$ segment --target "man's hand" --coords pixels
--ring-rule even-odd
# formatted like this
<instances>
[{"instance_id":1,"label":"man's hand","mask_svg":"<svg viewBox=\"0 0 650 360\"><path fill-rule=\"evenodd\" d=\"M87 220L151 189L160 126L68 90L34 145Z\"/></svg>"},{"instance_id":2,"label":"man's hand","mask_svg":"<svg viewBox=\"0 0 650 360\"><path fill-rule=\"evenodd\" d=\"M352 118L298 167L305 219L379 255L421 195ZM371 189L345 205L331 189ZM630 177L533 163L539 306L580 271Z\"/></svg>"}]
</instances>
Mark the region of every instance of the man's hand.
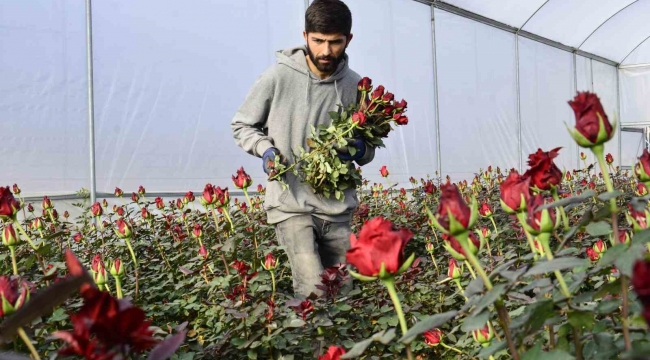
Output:
<instances>
[{"instance_id":1,"label":"man's hand","mask_svg":"<svg viewBox=\"0 0 650 360\"><path fill-rule=\"evenodd\" d=\"M362 137L358 137L353 139L347 139L347 146L339 147L335 145L335 150L336 150L340 159L345 161L346 160L353 161L359 159L365 155L366 147L365 143ZM355 154L351 155L348 150L348 146L353 146L356 150Z\"/></svg>"},{"instance_id":2,"label":"man's hand","mask_svg":"<svg viewBox=\"0 0 650 360\"><path fill-rule=\"evenodd\" d=\"M268 176L275 166L275 161L276 155L280 156L280 151L276 148L275 147L271 147L265 151L262 158L263 160L263 170Z\"/></svg>"}]
</instances>

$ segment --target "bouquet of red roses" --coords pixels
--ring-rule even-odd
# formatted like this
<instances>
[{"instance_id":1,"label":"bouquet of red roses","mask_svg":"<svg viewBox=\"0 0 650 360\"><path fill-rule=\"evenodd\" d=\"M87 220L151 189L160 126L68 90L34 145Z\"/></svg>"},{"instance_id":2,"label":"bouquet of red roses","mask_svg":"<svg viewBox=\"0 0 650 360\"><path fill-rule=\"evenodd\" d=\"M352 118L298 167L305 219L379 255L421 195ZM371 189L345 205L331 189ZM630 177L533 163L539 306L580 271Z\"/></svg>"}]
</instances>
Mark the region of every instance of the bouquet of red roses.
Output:
<instances>
[{"instance_id":1,"label":"bouquet of red roses","mask_svg":"<svg viewBox=\"0 0 650 360\"><path fill-rule=\"evenodd\" d=\"M349 188L354 188L361 185L361 174L351 161L341 159L337 154L347 147L347 152L352 156L356 155L357 148L349 145L351 138L362 138L365 145L376 148L384 146L382 138L386 138L393 129L393 124L399 126L408 124L408 118L404 114L407 108L406 100L395 101L393 93L387 92L381 84L373 90L372 80L365 76L358 84L359 98L358 102L338 111L329 112L333 122L329 126L321 125L317 128L312 127L310 136L307 141L310 151L300 148L298 154L294 154L294 163L288 166L277 158L268 180L282 182L283 186L288 186L282 180L282 175L290 170L303 181L310 184L314 193L323 195L328 198L332 196L341 201L345 200L343 191Z\"/></svg>"}]
</instances>

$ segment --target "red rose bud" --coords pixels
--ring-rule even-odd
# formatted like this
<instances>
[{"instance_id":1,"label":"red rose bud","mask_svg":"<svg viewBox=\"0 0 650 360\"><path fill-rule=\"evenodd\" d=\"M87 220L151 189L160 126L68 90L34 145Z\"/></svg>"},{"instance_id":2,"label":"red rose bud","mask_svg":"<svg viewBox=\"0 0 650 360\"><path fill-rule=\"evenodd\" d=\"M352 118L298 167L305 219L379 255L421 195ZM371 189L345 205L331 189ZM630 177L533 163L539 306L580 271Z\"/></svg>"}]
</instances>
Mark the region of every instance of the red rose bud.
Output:
<instances>
[{"instance_id":1,"label":"red rose bud","mask_svg":"<svg viewBox=\"0 0 650 360\"><path fill-rule=\"evenodd\" d=\"M648 189L644 183L637 183L637 185L634 192L635 192L635 195L639 197L642 197L648 194Z\"/></svg>"},{"instance_id":2,"label":"red rose bud","mask_svg":"<svg viewBox=\"0 0 650 360\"><path fill-rule=\"evenodd\" d=\"M123 190L117 187L116 187L114 191L114 195L117 197L122 197L123 195Z\"/></svg>"},{"instance_id":3,"label":"red rose bud","mask_svg":"<svg viewBox=\"0 0 650 360\"><path fill-rule=\"evenodd\" d=\"M123 239L130 238L132 234L132 230L130 225L122 218L121 218L116 221L115 226L115 230L114 228L115 233L118 237Z\"/></svg>"},{"instance_id":4,"label":"red rose bud","mask_svg":"<svg viewBox=\"0 0 650 360\"><path fill-rule=\"evenodd\" d=\"M146 207L143 207L141 211L141 215L142 219L147 220L148 220L154 217L153 216L148 210Z\"/></svg>"},{"instance_id":5,"label":"red rose bud","mask_svg":"<svg viewBox=\"0 0 650 360\"><path fill-rule=\"evenodd\" d=\"M94 215L92 216L103 216L101 215L105 212L102 210L102 206L97 202L90 207L90 213Z\"/></svg>"},{"instance_id":6,"label":"red rose bud","mask_svg":"<svg viewBox=\"0 0 650 360\"><path fill-rule=\"evenodd\" d=\"M585 153L584 152L580 152L580 159L584 161L585 159L586 161L587 157Z\"/></svg>"},{"instance_id":7,"label":"red rose bud","mask_svg":"<svg viewBox=\"0 0 650 360\"><path fill-rule=\"evenodd\" d=\"M593 246L594 251L600 256L607 250L607 246L606 245L602 240L603 239L599 239Z\"/></svg>"},{"instance_id":8,"label":"red rose bud","mask_svg":"<svg viewBox=\"0 0 650 360\"><path fill-rule=\"evenodd\" d=\"M2 241L5 246L12 247L17 245L19 241L19 239L16 234L13 224L9 223L6 223L3 229L2 234Z\"/></svg>"},{"instance_id":9,"label":"red rose bud","mask_svg":"<svg viewBox=\"0 0 650 360\"><path fill-rule=\"evenodd\" d=\"M113 205L112 210L114 213L117 212L118 206L117 205Z\"/></svg>"},{"instance_id":10,"label":"red rose bud","mask_svg":"<svg viewBox=\"0 0 650 360\"><path fill-rule=\"evenodd\" d=\"M489 321L483 328L472 331L472 335L475 341L481 344L482 347L489 347L490 343L494 336L494 329Z\"/></svg>"},{"instance_id":11,"label":"red rose bud","mask_svg":"<svg viewBox=\"0 0 650 360\"><path fill-rule=\"evenodd\" d=\"M8 186L6 187L0 187L0 219L14 219L20 207L20 203L16 200L14 196L11 192Z\"/></svg>"},{"instance_id":12,"label":"red rose bud","mask_svg":"<svg viewBox=\"0 0 650 360\"><path fill-rule=\"evenodd\" d=\"M13 192L15 195L19 195L21 193L21 189L16 185L18 184L13 184Z\"/></svg>"},{"instance_id":13,"label":"red rose bud","mask_svg":"<svg viewBox=\"0 0 650 360\"><path fill-rule=\"evenodd\" d=\"M366 93L370 91L372 87L372 81L370 78L366 77L365 77L361 79L358 84L358 91L365 92L367 92Z\"/></svg>"},{"instance_id":14,"label":"red rose bud","mask_svg":"<svg viewBox=\"0 0 650 360\"><path fill-rule=\"evenodd\" d=\"M414 260L414 253L409 259L405 259L404 254L404 250L407 243L412 239L413 235L409 230L403 229L397 230L389 220L378 217L366 222L363 226L358 237L354 233L350 235L351 248L347 251L346 256L347 261L358 269L359 274L349 271L352 275L361 280L373 280L376 276L384 277L388 274L394 275L399 274L407 270Z\"/></svg>"},{"instance_id":15,"label":"red rose bud","mask_svg":"<svg viewBox=\"0 0 650 360\"><path fill-rule=\"evenodd\" d=\"M609 121L601 103L599 99L595 94L587 92L580 92L569 104L574 111L576 119L576 124L574 129L569 131L576 142L583 147L591 147L602 144L610 140L613 136L614 132L614 128Z\"/></svg>"},{"instance_id":16,"label":"red rose bud","mask_svg":"<svg viewBox=\"0 0 650 360\"><path fill-rule=\"evenodd\" d=\"M638 180L645 183L650 182L650 153L644 148L643 152L634 168L634 173Z\"/></svg>"},{"instance_id":17,"label":"red rose bud","mask_svg":"<svg viewBox=\"0 0 650 360\"><path fill-rule=\"evenodd\" d=\"M383 85L379 85L371 94L371 99L373 102L376 101L380 100L384 94L384 91L385 89Z\"/></svg>"},{"instance_id":18,"label":"red rose bud","mask_svg":"<svg viewBox=\"0 0 650 360\"><path fill-rule=\"evenodd\" d=\"M629 244L631 240L630 234L628 231L622 230L619 229L619 243L625 244ZM612 234L611 236L613 236Z\"/></svg>"},{"instance_id":19,"label":"red rose bud","mask_svg":"<svg viewBox=\"0 0 650 360\"><path fill-rule=\"evenodd\" d=\"M434 246L431 242L427 242L425 246L427 252L429 253L433 253L434 251Z\"/></svg>"},{"instance_id":20,"label":"red rose bud","mask_svg":"<svg viewBox=\"0 0 650 360\"><path fill-rule=\"evenodd\" d=\"M106 284L107 279L107 275L105 267L100 255L96 254L92 261L92 270L93 278L100 289Z\"/></svg>"},{"instance_id":21,"label":"red rose bud","mask_svg":"<svg viewBox=\"0 0 650 360\"><path fill-rule=\"evenodd\" d=\"M632 273L632 284L634 289L637 294L639 299L646 309L650 306L650 262L642 260L638 260L634 265ZM650 321L647 316L646 317L646 321ZM643 314L647 313L647 309Z\"/></svg>"},{"instance_id":22,"label":"red rose bud","mask_svg":"<svg viewBox=\"0 0 650 360\"><path fill-rule=\"evenodd\" d=\"M73 236L73 240L78 243L80 243L83 239L83 235L81 233L77 233Z\"/></svg>"},{"instance_id":23,"label":"red rose bud","mask_svg":"<svg viewBox=\"0 0 650 360\"><path fill-rule=\"evenodd\" d=\"M242 189L250 187L252 184L252 180L250 176L245 172L243 167L241 167L241 168L237 170L237 175L232 175L232 179L234 184L236 188Z\"/></svg>"},{"instance_id":24,"label":"red rose bud","mask_svg":"<svg viewBox=\"0 0 650 360\"><path fill-rule=\"evenodd\" d=\"M145 189L141 184L138 189L138 194L141 195L145 195L146 193Z\"/></svg>"},{"instance_id":25,"label":"red rose bud","mask_svg":"<svg viewBox=\"0 0 650 360\"><path fill-rule=\"evenodd\" d=\"M119 216L124 216L125 212L124 208L121 206L117 208L117 211L116 211Z\"/></svg>"},{"instance_id":26,"label":"red rose bud","mask_svg":"<svg viewBox=\"0 0 650 360\"><path fill-rule=\"evenodd\" d=\"M273 255L272 253L268 253L265 258L263 264L262 262L262 266L265 270L269 271L273 270L277 268L277 260Z\"/></svg>"},{"instance_id":27,"label":"red rose bud","mask_svg":"<svg viewBox=\"0 0 650 360\"><path fill-rule=\"evenodd\" d=\"M648 217L650 217L650 213L647 208L640 211L636 211L629 203L628 205L629 212L626 214L629 224L630 222L633 226L634 231L639 231L644 230L648 228Z\"/></svg>"},{"instance_id":28,"label":"red rose bud","mask_svg":"<svg viewBox=\"0 0 650 360\"><path fill-rule=\"evenodd\" d=\"M352 122L357 124L357 126L363 126L366 122L367 119L365 114L363 112L359 111L354 113L351 118Z\"/></svg>"},{"instance_id":29,"label":"red rose bud","mask_svg":"<svg viewBox=\"0 0 650 360\"><path fill-rule=\"evenodd\" d=\"M528 207L528 215L525 226L528 231L533 235L537 235L541 233L551 233L559 224L559 217L557 217L554 209L546 209L540 210L539 207L545 205L545 198L540 194L531 197Z\"/></svg>"},{"instance_id":30,"label":"red rose bud","mask_svg":"<svg viewBox=\"0 0 650 360\"><path fill-rule=\"evenodd\" d=\"M32 229L37 230L43 230L44 228L44 224L41 217L37 217L32 220L31 225Z\"/></svg>"},{"instance_id":31,"label":"red rose bud","mask_svg":"<svg viewBox=\"0 0 650 360\"><path fill-rule=\"evenodd\" d=\"M605 159L607 164L610 165L614 162L614 159L611 153L607 153L609 154L606 154Z\"/></svg>"},{"instance_id":32,"label":"red rose bud","mask_svg":"<svg viewBox=\"0 0 650 360\"><path fill-rule=\"evenodd\" d=\"M408 123L408 117L400 113L397 113L393 115L393 120L399 125L407 125Z\"/></svg>"},{"instance_id":33,"label":"red rose bud","mask_svg":"<svg viewBox=\"0 0 650 360\"><path fill-rule=\"evenodd\" d=\"M206 185L202 194L201 203L205 205L207 205L216 203L216 199L213 186L210 184L206 184Z\"/></svg>"},{"instance_id":34,"label":"red rose bud","mask_svg":"<svg viewBox=\"0 0 650 360\"><path fill-rule=\"evenodd\" d=\"M596 184L592 181L590 181L588 186L591 190L595 190L596 186Z\"/></svg>"},{"instance_id":35,"label":"red rose bud","mask_svg":"<svg viewBox=\"0 0 650 360\"><path fill-rule=\"evenodd\" d=\"M228 188L221 189L220 187L216 187L215 189L214 187L214 193L216 201L215 200L215 205L220 208L227 207L230 205L230 200L228 190Z\"/></svg>"},{"instance_id":36,"label":"red rose bud","mask_svg":"<svg viewBox=\"0 0 650 360\"><path fill-rule=\"evenodd\" d=\"M160 197L156 197L155 200L156 205L157 209L161 210L164 209L165 205L163 199Z\"/></svg>"},{"instance_id":37,"label":"red rose bud","mask_svg":"<svg viewBox=\"0 0 650 360\"><path fill-rule=\"evenodd\" d=\"M462 269L454 258L450 258L449 261L448 277L454 279L458 279L461 277L462 273Z\"/></svg>"},{"instance_id":38,"label":"red rose bud","mask_svg":"<svg viewBox=\"0 0 650 360\"><path fill-rule=\"evenodd\" d=\"M443 234L443 239L445 242L444 247L454 259L461 261L466 260L465 252L459 242L454 236ZM479 240L473 232L470 232L468 238L468 247L472 254L476 255L483 246L485 241L483 237Z\"/></svg>"},{"instance_id":39,"label":"red rose bud","mask_svg":"<svg viewBox=\"0 0 650 360\"><path fill-rule=\"evenodd\" d=\"M342 355L346 354L346 352L344 348L336 346L330 346L327 351L323 356L318 356L318 360L339 360Z\"/></svg>"},{"instance_id":40,"label":"red rose bud","mask_svg":"<svg viewBox=\"0 0 650 360\"><path fill-rule=\"evenodd\" d=\"M125 272L125 268L120 259L118 258L112 262L110 270L110 274L115 277L119 278L123 276Z\"/></svg>"},{"instance_id":41,"label":"red rose bud","mask_svg":"<svg viewBox=\"0 0 650 360\"><path fill-rule=\"evenodd\" d=\"M489 217L493 215L493 212L491 208L488 203L483 202L479 208L479 214L484 217Z\"/></svg>"},{"instance_id":42,"label":"red rose bud","mask_svg":"<svg viewBox=\"0 0 650 360\"><path fill-rule=\"evenodd\" d=\"M390 93L391 92L386 92L382 97L382 99L381 99L383 103L388 103L394 100L394 94Z\"/></svg>"},{"instance_id":43,"label":"red rose bud","mask_svg":"<svg viewBox=\"0 0 650 360\"><path fill-rule=\"evenodd\" d=\"M200 238L203 236L202 229L202 225L197 223L198 224L195 224L193 228L192 235L195 238Z\"/></svg>"},{"instance_id":44,"label":"red rose bud","mask_svg":"<svg viewBox=\"0 0 650 360\"><path fill-rule=\"evenodd\" d=\"M63 212L65 213L63 214L64 218L68 219L70 215L68 211L67 210Z\"/></svg>"},{"instance_id":45,"label":"red rose bud","mask_svg":"<svg viewBox=\"0 0 650 360\"><path fill-rule=\"evenodd\" d=\"M260 184L258 184L257 188L257 192L263 195L264 194L266 189Z\"/></svg>"},{"instance_id":46,"label":"red rose bud","mask_svg":"<svg viewBox=\"0 0 650 360\"><path fill-rule=\"evenodd\" d=\"M425 344L431 347L434 347L439 345L442 340L442 332L440 329L436 328L435 329L429 330L424 332L423 335Z\"/></svg>"},{"instance_id":47,"label":"red rose bud","mask_svg":"<svg viewBox=\"0 0 650 360\"><path fill-rule=\"evenodd\" d=\"M474 199L470 208L463 199L461 194L457 186L450 183L440 185L441 196L437 213L434 217L427 208L427 212L433 224L442 231L453 235L457 235L466 231L473 226L477 219L478 215L478 204Z\"/></svg>"},{"instance_id":48,"label":"red rose bud","mask_svg":"<svg viewBox=\"0 0 650 360\"><path fill-rule=\"evenodd\" d=\"M180 198L177 198L176 202L176 206L177 208L182 210L183 209L185 204L184 203Z\"/></svg>"},{"instance_id":49,"label":"red rose bud","mask_svg":"<svg viewBox=\"0 0 650 360\"><path fill-rule=\"evenodd\" d=\"M139 195L137 193L133 192L131 196L132 201L134 202L138 202L139 198Z\"/></svg>"},{"instance_id":50,"label":"red rose bud","mask_svg":"<svg viewBox=\"0 0 650 360\"><path fill-rule=\"evenodd\" d=\"M430 195L434 194L437 189L436 187L431 180L428 180L424 185L424 192L429 195Z\"/></svg>"},{"instance_id":51,"label":"red rose bud","mask_svg":"<svg viewBox=\"0 0 650 360\"><path fill-rule=\"evenodd\" d=\"M203 245L201 245L199 251L199 255L205 260L207 259L209 254L205 246Z\"/></svg>"},{"instance_id":52,"label":"red rose bud","mask_svg":"<svg viewBox=\"0 0 650 360\"><path fill-rule=\"evenodd\" d=\"M596 251L591 247L590 247L586 249L586 252L589 259L593 262L595 262L599 260L601 256L600 254L596 253Z\"/></svg>"},{"instance_id":53,"label":"red rose bud","mask_svg":"<svg viewBox=\"0 0 650 360\"><path fill-rule=\"evenodd\" d=\"M45 210L52 209L53 207L53 205L51 201L48 197L49 196L44 196L42 203L42 208Z\"/></svg>"},{"instance_id":54,"label":"red rose bud","mask_svg":"<svg viewBox=\"0 0 650 360\"><path fill-rule=\"evenodd\" d=\"M4 317L12 314L21 307L29 300L30 294L29 285L23 280L16 278L13 279L8 276L0 276L0 300L2 303L2 307L0 313L0 317Z\"/></svg>"},{"instance_id":55,"label":"red rose bud","mask_svg":"<svg viewBox=\"0 0 650 360\"><path fill-rule=\"evenodd\" d=\"M487 239L488 238L491 236L491 230L487 227L481 227L479 236L480 235Z\"/></svg>"},{"instance_id":56,"label":"red rose bud","mask_svg":"<svg viewBox=\"0 0 650 360\"><path fill-rule=\"evenodd\" d=\"M387 169L385 165L381 167L380 172L381 176L383 177L387 177L389 175L389 171Z\"/></svg>"},{"instance_id":57,"label":"red rose bud","mask_svg":"<svg viewBox=\"0 0 650 360\"><path fill-rule=\"evenodd\" d=\"M407 103L403 98L401 101L397 102L394 103L395 111L399 112L403 112L407 107Z\"/></svg>"},{"instance_id":58,"label":"red rose bud","mask_svg":"<svg viewBox=\"0 0 650 360\"><path fill-rule=\"evenodd\" d=\"M607 277L608 281L608 283L612 283L612 282L616 281L616 280L618 276L618 271L616 268L612 268L610 273Z\"/></svg>"},{"instance_id":59,"label":"red rose bud","mask_svg":"<svg viewBox=\"0 0 650 360\"><path fill-rule=\"evenodd\" d=\"M559 147L547 152L538 149L536 153L529 155L529 159L528 164L530 168L523 176L531 178L530 186L535 187L541 190L550 190L560 184L562 180L562 173L556 165L554 164L553 159L557 157L560 147Z\"/></svg>"},{"instance_id":60,"label":"red rose bud","mask_svg":"<svg viewBox=\"0 0 650 360\"><path fill-rule=\"evenodd\" d=\"M27 210L30 212L34 212L34 209L32 204L30 202L27 207Z\"/></svg>"},{"instance_id":61,"label":"red rose bud","mask_svg":"<svg viewBox=\"0 0 650 360\"><path fill-rule=\"evenodd\" d=\"M195 197L192 191L188 191L185 195L183 199L183 202L186 204L190 203L195 201Z\"/></svg>"},{"instance_id":62,"label":"red rose bud","mask_svg":"<svg viewBox=\"0 0 650 360\"><path fill-rule=\"evenodd\" d=\"M512 214L526 210L526 204L530 197L530 178L526 176L522 176L516 171L511 171L507 178L500 184L501 205L507 213Z\"/></svg>"}]
</instances>

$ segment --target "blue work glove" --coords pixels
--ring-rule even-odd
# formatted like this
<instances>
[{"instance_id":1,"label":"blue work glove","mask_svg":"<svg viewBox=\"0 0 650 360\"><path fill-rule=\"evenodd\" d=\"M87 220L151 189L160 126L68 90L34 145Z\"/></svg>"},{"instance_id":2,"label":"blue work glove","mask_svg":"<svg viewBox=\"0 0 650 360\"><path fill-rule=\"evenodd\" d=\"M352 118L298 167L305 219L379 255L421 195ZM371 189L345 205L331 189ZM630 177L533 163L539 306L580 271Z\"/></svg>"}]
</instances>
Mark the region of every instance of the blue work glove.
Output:
<instances>
[{"instance_id":1,"label":"blue work glove","mask_svg":"<svg viewBox=\"0 0 650 360\"><path fill-rule=\"evenodd\" d=\"M347 148L348 147L336 148L338 153L338 157L342 160L347 161L353 161L357 160L361 158L365 155L366 147L365 143L362 137L358 137L356 138L347 140L348 146L352 146L356 149L356 153L353 155L350 154Z\"/></svg>"},{"instance_id":2,"label":"blue work glove","mask_svg":"<svg viewBox=\"0 0 650 360\"><path fill-rule=\"evenodd\" d=\"M275 147L271 147L265 151L262 158L263 160L263 170L268 176L274 167L276 155L280 155L280 151L276 148Z\"/></svg>"}]
</instances>

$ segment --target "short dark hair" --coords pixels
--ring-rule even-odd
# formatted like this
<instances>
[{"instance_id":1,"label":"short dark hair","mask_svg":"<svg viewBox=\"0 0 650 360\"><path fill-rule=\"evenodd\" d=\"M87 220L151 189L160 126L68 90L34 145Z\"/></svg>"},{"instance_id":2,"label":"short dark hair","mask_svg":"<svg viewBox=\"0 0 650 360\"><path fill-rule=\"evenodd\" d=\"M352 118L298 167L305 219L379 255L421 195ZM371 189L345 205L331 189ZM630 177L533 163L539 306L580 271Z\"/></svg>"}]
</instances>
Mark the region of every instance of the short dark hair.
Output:
<instances>
[{"instance_id":1,"label":"short dark hair","mask_svg":"<svg viewBox=\"0 0 650 360\"><path fill-rule=\"evenodd\" d=\"M310 33L315 32L325 34L333 34L340 33L346 36L350 35L352 24L352 15L347 5L339 0L314 0L305 13L305 32Z\"/></svg>"}]
</instances>

